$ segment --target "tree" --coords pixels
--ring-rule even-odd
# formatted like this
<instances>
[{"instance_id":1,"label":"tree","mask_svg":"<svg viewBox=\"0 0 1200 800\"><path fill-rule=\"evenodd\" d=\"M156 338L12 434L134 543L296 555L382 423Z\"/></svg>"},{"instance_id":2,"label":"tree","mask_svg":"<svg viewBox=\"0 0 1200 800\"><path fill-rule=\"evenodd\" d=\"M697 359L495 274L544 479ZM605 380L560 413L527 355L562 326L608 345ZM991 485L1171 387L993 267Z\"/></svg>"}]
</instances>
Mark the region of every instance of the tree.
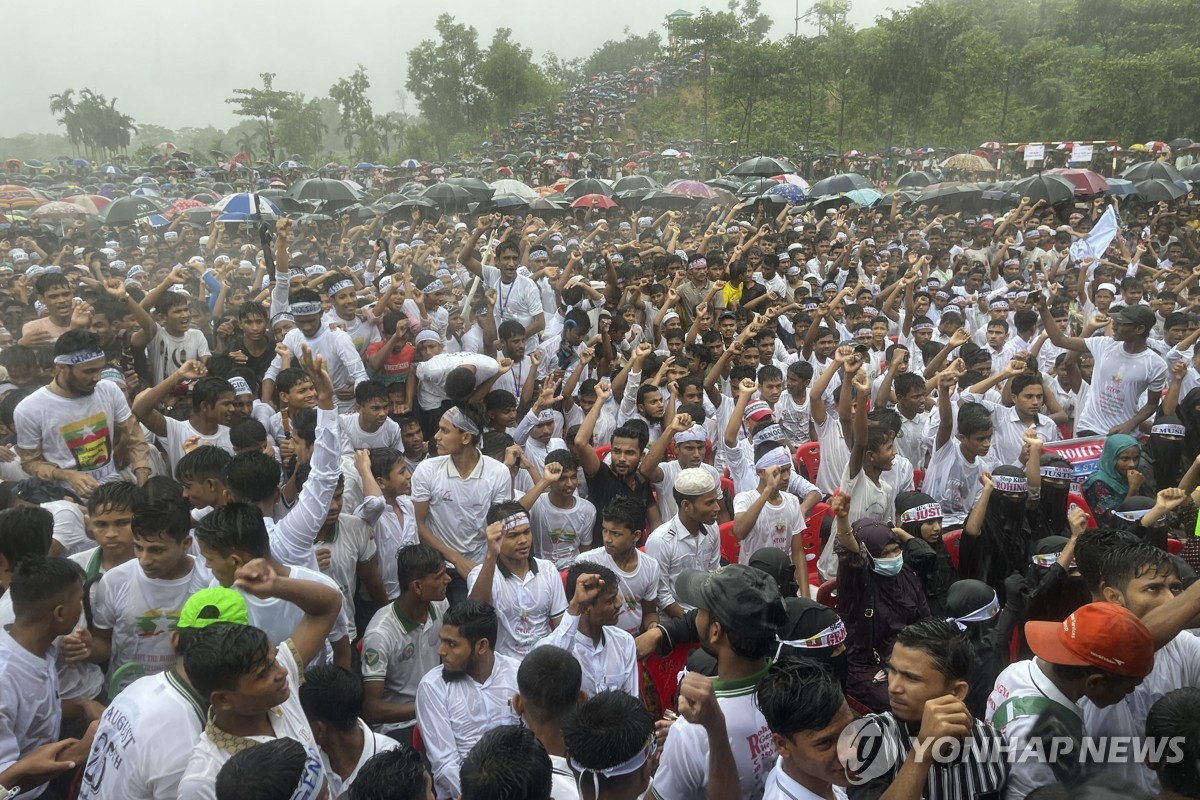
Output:
<instances>
[{"instance_id":1,"label":"tree","mask_svg":"<svg viewBox=\"0 0 1200 800\"><path fill-rule=\"evenodd\" d=\"M365 93L370 86L370 80L363 65L359 64L353 74L348 78L341 78L330 88L329 94L339 105L341 116L338 129L344 136L344 142L350 160L355 160L354 140L357 136L360 145L358 155L363 158L375 157L377 149L377 137L375 131L373 108Z\"/></svg>"},{"instance_id":2,"label":"tree","mask_svg":"<svg viewBox=\"0 0 1200 800\"><path fill-rule=\"evenodd\" d=\"M254 87L233 90L235 96L225 99L227 103L237 106L234 114L258 119L262 127L268 157L271 161L275 161L275 153L272 124L279 114L281 109L290 100L290 93L272 88L275 73L265 72L259 74L263 84L262 88Z\"/></svg>"},{"instance_id":3,"label":"tree","mask_svg":"<svg viewBox=\"0 0 1200 800\"><path fill-rule=\"evenodd\" d=\"M50 96L50 110L60 124L65 128L74 153L78 154L80 145L82 141L82 133L79 123L73 89L67 89L60 93Z\"/></svg>"},{"instance_id":4,"label":"tree","mask_svg":"<svg viewBox=\"0 0 1200 800\"><path fill-rule=\"evenodd\" d=\"M662 39L656 31L651 31L642 37L632 33L627 26L624 31L626 37L621 40L607 40L579 65L577 62L578 69L570 82L562 81L567 85L572 85L600 72L626 72L632 68L656 61L662 55Z\"/></svg>"},{"instance_id":5,"label":"tree","mask_svg":"<svg viewBox=\"0 0 1200 800\"><path fill-rule=\"evenodd\" d=\"M322 149L323 138L326 130L319 101L315 98L306 101L303 94L295 94L280 108L276 128L278 140L282 148L288 152L300 154L307 163L315 162Z\"/></svg>"},{"instance_id":6,"label":"tree","mask_svg":"<svg viewBox=\"0 0 1200 800\"><path fill-rule=\"evenodd\" d=\"M486 116L486 111L480 107L484 92L477 79L481 57L476 28L457 23L450 14L441 14L434 25L440 40L425 40L408 53L408 72L405 86L415 99L435 140L439 156L445 158L448 143L453 135L482 121Z\"/></svg>"},{"instance_id":7,"label":"tree","mask_svg":"<svg viewBox=\"0 0 1200 800\"><path fill-rule=\"evenodd\" d=\"M512 31L507 28L499 28L495 33L489 48L478 67L478 79L481 86L489 95L493 110L492 119L501 124L511 118L517 111L549 101L553 94L553 87L539 68L532 62L532 51L511 41Z\"/></svg>"}]
</instances>

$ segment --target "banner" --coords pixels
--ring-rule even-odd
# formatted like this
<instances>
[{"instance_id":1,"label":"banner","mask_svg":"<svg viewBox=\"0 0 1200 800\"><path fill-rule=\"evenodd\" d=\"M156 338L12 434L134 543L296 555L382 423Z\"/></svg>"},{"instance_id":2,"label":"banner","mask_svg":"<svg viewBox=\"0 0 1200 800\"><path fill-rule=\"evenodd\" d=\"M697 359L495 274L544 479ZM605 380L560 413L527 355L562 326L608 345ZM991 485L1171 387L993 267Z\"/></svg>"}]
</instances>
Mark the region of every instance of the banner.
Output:
<instances>
[{"instance_id":1,"label":"banner","mask_svg":"<svg viewBox=\"0 0 1200 800\"><path fill-rule=\"evenodd\" d=\"M1074 162L1082 161L1085 162L1091 162L1093 155L1093 145L1089 144L1076 144L1072 150L1070 160Z\"/></svg>"},{"instance_id":2,"label":"banner","mask_svg":"<svg viewBox=\"0 0 1200 800\"><path fill-rule=\"evenodd\" d=\"M1044 159L1045 144L1027 144L1024 150L1024 160L1028 162L1033 161L1039 161Z\"/></svg>"},{"instance_id":3,"label":"banner","mask_svg":"<svg viewBox=\"0 0 1200 800\"><path fill-rule=\"evenodd\" d=\"M1082 484L1098 467L1099 459L1106 440L1105 436L1093 436L1045 443L1043 453L1058 455L1068 461L1072 466L1072 491L1080 493Z\"/></svg>"}]
</instances>

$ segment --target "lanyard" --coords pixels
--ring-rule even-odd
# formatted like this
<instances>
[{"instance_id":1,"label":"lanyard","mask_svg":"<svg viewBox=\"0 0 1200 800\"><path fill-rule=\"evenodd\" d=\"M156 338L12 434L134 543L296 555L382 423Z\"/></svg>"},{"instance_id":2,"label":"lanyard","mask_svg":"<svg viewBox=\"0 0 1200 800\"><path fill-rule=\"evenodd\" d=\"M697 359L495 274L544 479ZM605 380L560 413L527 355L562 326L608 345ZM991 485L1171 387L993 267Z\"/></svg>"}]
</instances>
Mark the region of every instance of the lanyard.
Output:
<instances>
[{"instance_id":1,"label":"lanyard","mask_svg":"<svg viewBox=\"0 0 1200 800\"><path fill-rule=\"evenodd\" d=\"M510 300L516 284L516 277L509 285L509 290L506 298L503 289L504 284L502 278L498 280L497 287L498 302L497 305L499 313L499 318L503 318L504 312Z\"/></svg>"}]
</instances>

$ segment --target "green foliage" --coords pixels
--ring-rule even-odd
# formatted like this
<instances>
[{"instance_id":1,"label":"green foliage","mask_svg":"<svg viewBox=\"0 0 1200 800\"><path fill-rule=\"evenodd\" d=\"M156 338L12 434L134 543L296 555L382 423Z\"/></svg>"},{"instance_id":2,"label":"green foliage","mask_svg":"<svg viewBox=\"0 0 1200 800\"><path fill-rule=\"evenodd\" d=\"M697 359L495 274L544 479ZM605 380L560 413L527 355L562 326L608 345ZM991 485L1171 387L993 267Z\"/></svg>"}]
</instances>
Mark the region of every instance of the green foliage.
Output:
<instances>
[{"instance_id":1,"label":"green foliage","mask_svg":"<svg viewBox=\"0 0 1200 800\"><path fill-rule=\"evenodd\" d=\"M102 160L127 151L136 128L133 118L116 110L117 97L110 100L88 88L80 90L77 101L74 89L67 89L60 93L50 96L50 110L65 129L73 152L85 154L89 159Z\"/></svg>"},{"instance_id":2,"label":"green foliage","mask_svg":"<svg viewBox=\"0 0 1200 800\"><path fill-rule=\"evenodd\" d=\"M609 40L604 43L585 60L577 62L578 68L576 74L568 76L573 80L559 80L565 85L571 85L602 72L626 72L631 68L649 63L658 58L662 49L662 40L658 33L652 30L643 36L639 36L626 27L624 31L625 38L621 40Z\"/></svg>"},{"instance_id":3,"label":"green foliage","mask_svg":"<svg viewBox=\"0 0 1200 800\"><path fill-rule=\"evenodd\" d=\"M370 160L378 157L383 150L379 129L376 124L371 103L365 92L371 85L364 66L360 64L349 78L341 78L330 88L329 94L339 105L341 116L337 129L344 135L344 143L351 160Z\"/></svg>"},{"instance_id":4,"label":"green foliage","mask_svg":"<svg viewBox=\"0 0 1200 800\"><path fill-rule=\"evenodd\" d=\"M284 107L292 98L291 93L273 88L274 73L267 72L259 74L264 86L234 89L234 97L227 98L226 102L235 106L234 113L238 115L255 118L260 121L267 156L269 160L275 161L275 141L273 136L272 125Z\"/></svg>"}]
</instances>

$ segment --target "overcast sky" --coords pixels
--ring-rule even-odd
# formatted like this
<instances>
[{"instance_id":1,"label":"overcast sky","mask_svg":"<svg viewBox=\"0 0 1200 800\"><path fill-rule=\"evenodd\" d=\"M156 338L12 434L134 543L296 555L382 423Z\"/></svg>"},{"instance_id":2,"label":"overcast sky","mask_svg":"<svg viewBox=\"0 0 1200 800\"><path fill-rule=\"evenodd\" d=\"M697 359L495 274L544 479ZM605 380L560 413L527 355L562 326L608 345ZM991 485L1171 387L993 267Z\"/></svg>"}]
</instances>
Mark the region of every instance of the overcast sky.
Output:
<instances>
[{"instance_id":1,"label":"overcast sky","mask_svg":"<svg viewBox=\"0 0 1200 800\"><path fill-rule=\"evenodd\" d=\"M477 28L481 46L486 47L496 27L511 27L515 40L533 50L537 60L550 51L564 58L586 56L606 40L622 38L626 25L640 35L655 27L662 33L665 15L676 9L724 8L724 0L578 0L550 3L540 0L452 0L448 3L411 0L357 0L320 4L306 0L202 0L191 2L153 0L4 2L6 84L0 135L61 131L48 109L49 94L86 87L119 101L117 107L138 121L173 128L214 126L226 128L238 121L224 101L234 88L259 85L259 72L274 72L276 88L323 96L334 82L363 63L372 82L370 96L377 112L397 110L396 90L404 88L407 52L425 38L433 38L435 18L444 11ZM792 32L797 5L806 11L812 0L761 0L764 11L774 18L773 38ZM849 20L858 27L869 25L890 7L908 7L908 0L853 0Z\"/></svg>"}]
</instances>

